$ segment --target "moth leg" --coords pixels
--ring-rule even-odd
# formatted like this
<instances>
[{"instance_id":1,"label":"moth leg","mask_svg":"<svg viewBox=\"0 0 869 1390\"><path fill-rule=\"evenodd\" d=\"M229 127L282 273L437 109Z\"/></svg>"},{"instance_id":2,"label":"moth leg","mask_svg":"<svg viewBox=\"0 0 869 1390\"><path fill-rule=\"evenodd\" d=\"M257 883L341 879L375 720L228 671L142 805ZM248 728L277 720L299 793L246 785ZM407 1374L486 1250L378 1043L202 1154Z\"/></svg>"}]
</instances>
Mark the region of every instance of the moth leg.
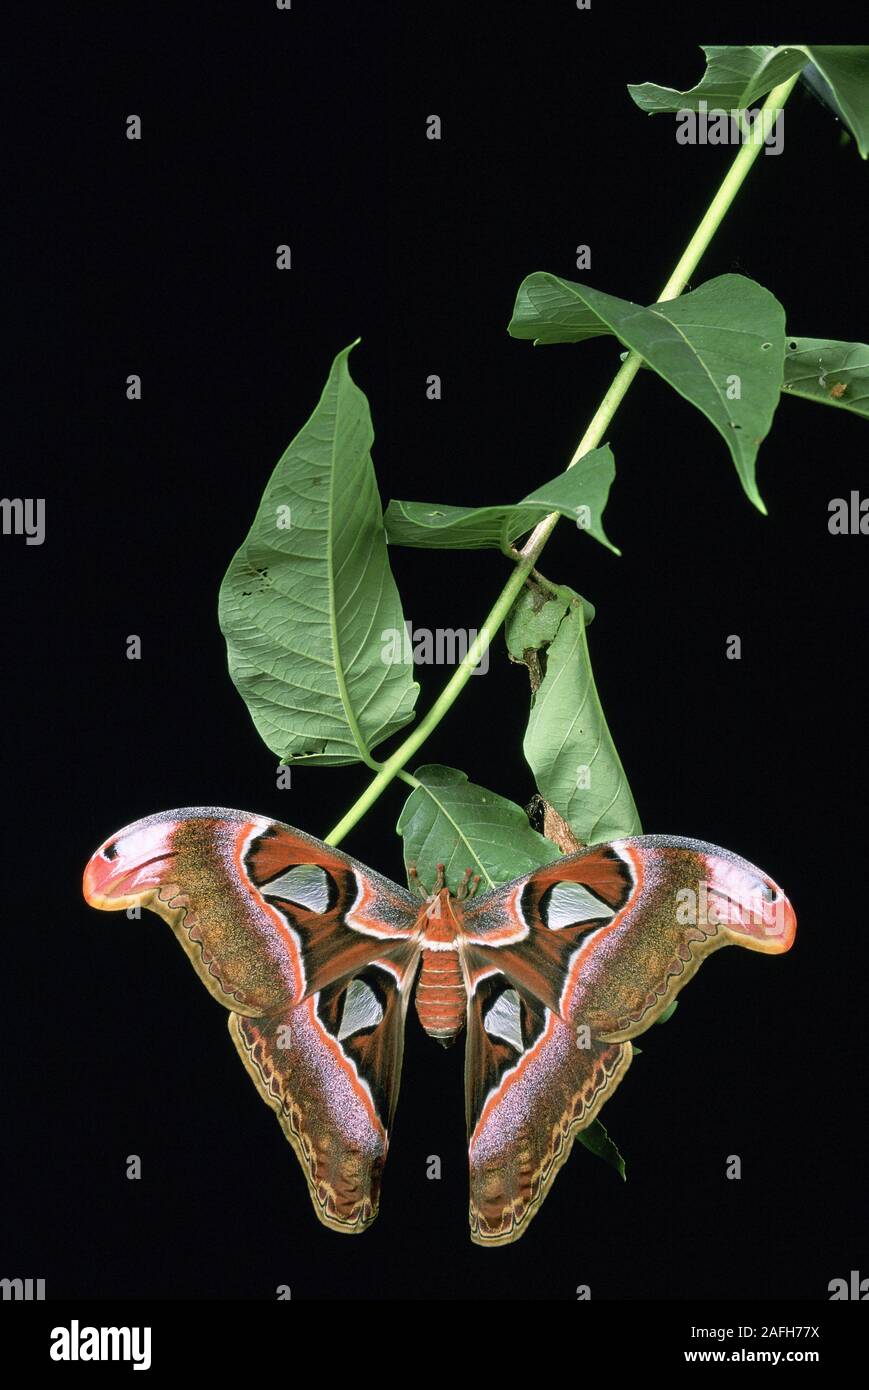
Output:
<instances>
[{"instance_id":1,"label":"moth leg","mask_svg":"<svg viewBox=\"0 0 869 1390\"><path fill-rule=\"evenodd\" d=\"M460 901L475 894L479 886L482 877L479 874L473 875L473 868L467 867L456 893L456 898Z\"/></svg>"},{"instance_id":2,"label":"moth leg","mask_svg":"<svg viewBox=\"0 0 869 1390\"><path fill-rule=\"evenodd\" d=\"M420 879L417 868L416 863L408 863L407 869L410 891L423 900L427 900L428 894Z\"/></svg>"},{"instance_id":3,"label":"moth leg","mask_svg":"<svg viewBox=\"0 0 869 1390\"><path fill-rule=\"evenodd\" d=\"M445 886L445 867L444 863L438 863L436 876L431 892L426 888L419 876L416 864L411 862L407 866L407 872L411 891L418 895L425 901L429 901L437 895Z\"/></svg>"}]
</instances>

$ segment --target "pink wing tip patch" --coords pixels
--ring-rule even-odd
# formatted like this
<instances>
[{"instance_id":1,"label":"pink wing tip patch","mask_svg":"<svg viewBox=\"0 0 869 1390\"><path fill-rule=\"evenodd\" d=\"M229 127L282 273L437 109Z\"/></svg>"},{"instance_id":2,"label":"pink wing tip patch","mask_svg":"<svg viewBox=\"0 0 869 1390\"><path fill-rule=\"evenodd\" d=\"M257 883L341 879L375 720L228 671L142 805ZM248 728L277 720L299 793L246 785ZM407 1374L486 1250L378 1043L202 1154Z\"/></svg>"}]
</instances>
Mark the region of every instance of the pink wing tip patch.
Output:
<instances>
[{"instance_id":1,"label":"pink wing tip patch","mask_svg":"<svg viewBox=\"0 0 869 1390\"><path fill-rule=\"evenodd\" d=\"M780 954L790 949L795 938L796 915L789 899L776 883L745 862L708 856L706 860L708 878L698 886L698 921L723 927L735 942L748 948L768 953Z\"/></svg>"},{"instance_id":2,"label":"pink wing tip patch","mask_svg":"<svg viewBox=\"0 0 869 1390\"><path fill-rule=\"evenodd\" d=\"M140 832L132 837L116 836L103 844L89 860L84 872L82 886L84 896L89 905L102 910L119 910L140 903L145 895L159 888L164 877L166 863L171 857L171 827L161 826Z\"/></svg>"}]
</instances>

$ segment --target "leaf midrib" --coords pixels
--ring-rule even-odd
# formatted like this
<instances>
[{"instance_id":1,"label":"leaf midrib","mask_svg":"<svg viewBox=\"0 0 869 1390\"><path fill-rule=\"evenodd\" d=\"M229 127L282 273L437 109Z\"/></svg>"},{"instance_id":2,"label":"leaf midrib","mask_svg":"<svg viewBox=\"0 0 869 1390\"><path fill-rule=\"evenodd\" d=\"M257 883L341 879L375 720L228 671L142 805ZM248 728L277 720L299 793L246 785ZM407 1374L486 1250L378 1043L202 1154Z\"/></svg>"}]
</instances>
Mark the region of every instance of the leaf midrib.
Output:
<instances>
[{"instance_id":1,"label":"leaf midrib","mask_svg":"<svg viewBox=\"0 0 869 1390\"><path fill-rule=\"evenodd\" d=\"M352 736L363 761L371 762L371 753L364 739L349 697L338 633L336 591L334 567L334 548L335 484L338 432L341 409L342 382L340 376L336 384L335 421L330 443L330 467L328 509L328 522L326 542L330 631L334 658L334 665L339 695Z\"/></svg>"}]
</instances>

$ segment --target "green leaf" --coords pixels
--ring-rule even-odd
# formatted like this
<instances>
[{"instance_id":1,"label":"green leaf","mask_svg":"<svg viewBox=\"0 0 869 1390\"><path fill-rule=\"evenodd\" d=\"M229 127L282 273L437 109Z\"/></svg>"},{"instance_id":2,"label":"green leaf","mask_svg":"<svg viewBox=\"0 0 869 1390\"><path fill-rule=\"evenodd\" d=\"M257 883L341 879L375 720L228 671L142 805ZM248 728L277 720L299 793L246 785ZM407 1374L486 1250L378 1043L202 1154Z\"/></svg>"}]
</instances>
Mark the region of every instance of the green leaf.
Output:
<instances>
[{"instance_id":1,"label":"green leaf","mask_svg":"<svg viewBox=\"0 0 869 1390\"><path fill-rule=\"evenodd\" d=\"M587 299L584 294L585 287L546 272L533 272L522 281L517 292L512 317L508 325L508 333L514 338L533 341L535 346L579 342L595 337L613 334L614 330L595 298L598 292L592 291ZM622 306L629 301L615 301Z\"/></svg>"},{"instance_id":2,"label":"green leaf","mask_svg":"<svg viewBox=\"0 0 869 1390\"><path fill-rule=\"evenodd\" d=\"M792 337L787 335L782 392L842 409L864 416L869 416L869 345L831 340ZM619 356L624 361L629 354L625 352Z\"/></svg>"},{"instance_id":3,"label":"green leaf","mask_svg":"<svg viewBox=\"0 0 869 1390\"><path fill-rule=\"evenodd\" d=\"M661 1014L656 1021L657 1026L663 1024L670 1020L678 1007L679 999L674 999Z\"/></svg>"},{"instance_id":4,"label":"green leaf","mask_svg":"<svg viewBox=\"0 0 869 1390\"><path fill-rule=\"evenodd\" d=\"M528 649L539 651L553 640L564 616L573 603L582 605L586 627L593 621L595 610L593 605L567 586L546 586L533 579L524 588L511 609L505 625L505 636L509 653L514 660L521 662Z\"/></svg>"},{"instance_id":5,"label":"green leaf","mask_svg":"<svg viewBox=\"0 0 869 1390\"><path fill-rule=\"evenodd\" d=\"M509 331L515 337L542 343L575 342L608 331L639 355L681 395L703 412L726 441L746 494L759 510L766 512L754 479L757 450L770 428L782 385L785 335L784 310L771 293L746 277L730 274L719 277L680 297L645 308L542 271L527 277L520 287ZM739 399L729 399L738 386Z\"/></svg>"},{"instance_id":6,"label":"green leaf","mask_svg":"<svg viewBox=\"0 0 869 1390\"><path fill-rule=\"evenodd\" d=\"M516 504L470 507L392 500L387 507L384 522L389 543L412 547L460 549L497 548L508 555L515 540L529 531L546 515L556 511L567 517L605 546L619 554L604 533L602 518L615 472L614 461L609 447L605 445L586 454L572 467Z\"/></svg>"},{"instance_id":7,"label":"green leaf","mask_svg":"<svg viewBox=\"0 0 869 1390\"><path fill-rule=\"evenodd\" d=\"M615 473L614 461L609 445L604 445L584 455L568 470L528 495L520 505L541 505L544 513L557 512L575 521L578 529L585 531L616 554L621 553L608 539L603 529L603 514Z\"/></svg>"},{"instance_id":8,"label":"green leaf","mask_svg":"<svg viewBox=\"0 0 869 1390\"><path fill-rule=\"evenodd\" d=\"M468 781L466 774L455 768L430 763L416 770L414 776L422 785L412 791L403 808L396 828L404 840L405 865L415 864L421 882L430 888L435 879L439 862L445 865L447 885L455 892L468 867L481 877L482 891L511 880L561 856L557 846L531 828L522 808L489 790Z\"/></svg>"},{"instance_id":9,"label":"green leaf","mask_svg":"<svg viewBox=\"0 0 869 1390\"><path fill-rule=\"evenodd\" d=\"M627 89L635 103L649 115L686 109L697 110L702 100L710 108L732 110L745 109L803 68L809 59L806 50L798 46L778 47L766 45L736 46L701 45L707 64L706 72L700 82L692 89L685 91L663 87L653 83L629 84Z\"/></svg>"},{"instance_id":10,"label":"green leaf","mask_svg":"<svg viewBox=\"0 0 869 1390\"><path fill-rule=\"evenodd\" d=\"M804 70L803 78L822 99L827 101L853 134L862 159L869 157L869 46L810 45L806 49L814 61Z\"/></svg>"},{"instance_id":11,"label":"green leaf","mask_svg":"<svg viewBox=\"0 0 869 1390\"><path fill-rule=\"evenodd\" d=\"M522 508L511 504L471 507L397 500L389 502L383 518L389 543L408 547L432 549L464 549L495 548L507 553L514 539L531 530L544 513L541 508Z\"/></svg>"},{"instance_id":12,"label":"green leaf","mask_svg":"<svg viewBox=\"0 0 869 1390\"><path fill-rule=\"evenodd\" d=\"M699 109L700 101L706 102L710 112L744 110L796 73L802 72L809 85L817 87L814 71L820 74L823 85L821 90L832 98L831 104L853 133L862 158L869 156L869 47L852 45L796 45L784 46L755 45L751 46L701 46L708 64L701 82L686 92L649 83L629 84L628 91L638 106L649 114Z\"/></svg>"},{"instance_id":13,"label":"green leaf","mask_svg":"<svg viewBox=\"0 0 869 1390\"><path fill-rule=\"evenodd\" d=\"M352 344L337 355L317 407L279 461L267 485L248 536L232 560L220 589L219 616L228 651L230 673L264 742L281 761L340 765L361 761L375 745L410 722L418 690L411 661L402 654L400 661L384 659L384 632L403 633L404 621L399 596L389 566L379 498L370 454L373 432L367 399L350 378L347 363Z\"/></svg>"},{"instance_id":14,"label":"green leaf","mask_svg":"<svg viewBox=\"0 0 869 1390\"><path fill-rule=\"evenodd\" d=\"M591 1152L610 1164L617 1172L622 1179L626 1181L626 1169L624 1159L602 1123L596 1119L588 1126L579 1132L577 1136L581 1143Z\"/></svg>"},{"instance_id":15,"label":"green leaf","mask_svg":"<svg viewBox=\"0 0 869 1390\"><path fill-rule=\"evenodd\" d=\"M642 833L638 813L603 713L592 672L581 605L571 606L547 652L545 674L533 701L524 743L525 755L534 772L539 793L562 815L581 842L591 844Z\"/></svg>"},{"instance_id":16,"label":"green leaf","mask_svg":"<svg viewBox=\"0 0 869 1390\"><path fill-rule=\"evenodd\" d=\"M801 397L869 417L869 344L787 336L783 389L786 394Z\"/></svg>"}]
</instances>

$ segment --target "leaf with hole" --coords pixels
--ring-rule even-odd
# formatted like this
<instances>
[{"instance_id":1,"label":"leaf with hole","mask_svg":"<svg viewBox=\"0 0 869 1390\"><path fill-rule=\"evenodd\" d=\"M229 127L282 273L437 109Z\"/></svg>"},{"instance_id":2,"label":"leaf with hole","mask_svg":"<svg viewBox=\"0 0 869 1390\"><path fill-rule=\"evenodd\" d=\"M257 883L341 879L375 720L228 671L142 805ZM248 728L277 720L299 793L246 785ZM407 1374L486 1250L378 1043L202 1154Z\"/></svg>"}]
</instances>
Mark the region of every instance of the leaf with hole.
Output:
<instances>
[{"instance_id":1,"label":"leaf with hole","mask_svg":"<svg viewBox=\"0 0 869 1390\"><path fill-rule=\"evenodd\" d=\"M703 78L695 87L685 91L664 87L654 83L628 84L628 90L635 103L647 114L668 113L685 110L698 110L702 102L708 110L744 110L803 68L809 60L807 52L799 46L778 47L767 45L736 46L700 45L707 64Z\"/></svg>"},{"instance_id":2,"label":"leaf with hole","mask_svg":"<svg viewBox=\"0 0 869 1390\"><path fill-rule=\"evenodd\" d=\"M796 73L802 73L807 84L820 94L845 123L855 137L861 157L869 157L869 47L856 45L722 46L701 46L707 62L706 72L700 82L691 90L681 91L651 83L629 84L628 91L638 106L649 114L669 113L686 110L698 110L702 101L710 112L744 110Z\"/></svg>"},{"instance_id":3,"label":"leaf with hole","mask_svg":"<svg viewBox=\"0 0 869 1390\"><path fill-rule=\"evenodd\" d=\"M809 338L796 338L788 335L785 357L783 389L785 394L799 397L850 411L869 418L869 344Z\"/></svg>"},{"instance_id":4,"label":"leaf with hole","mask_svg":"<svg viewBox=\"0 0 869 1390\"><path fill-rule=\"evenodd\" d=\"M535 272L520 285L509 330L514 337L533 340L537 344L576 342L608 332L642 357L677 392L701 410L724 438L747 496L762 513L766 511L756 485L755 470L758 447L770 429L782 386L785 333L784 309L770 292L746 277L730 274L711 280L690 293L645 308L544 272Z\"/></svg>"},{"instance_id":5,"label":"leaf with hole","mask_svg":"<svg viewBox=\"0 0 869 1390\"><path fill-rule=\"evenodd\" d=\"M510 656L520 663L528 650L539 651L553 640L566 613L574 602L582 605L586 627L593 621L595 610L592 604L568 586L543 584L533 577L526 585L510 611L505 628L505 637Z\"/></svg>"}]
</instances>

